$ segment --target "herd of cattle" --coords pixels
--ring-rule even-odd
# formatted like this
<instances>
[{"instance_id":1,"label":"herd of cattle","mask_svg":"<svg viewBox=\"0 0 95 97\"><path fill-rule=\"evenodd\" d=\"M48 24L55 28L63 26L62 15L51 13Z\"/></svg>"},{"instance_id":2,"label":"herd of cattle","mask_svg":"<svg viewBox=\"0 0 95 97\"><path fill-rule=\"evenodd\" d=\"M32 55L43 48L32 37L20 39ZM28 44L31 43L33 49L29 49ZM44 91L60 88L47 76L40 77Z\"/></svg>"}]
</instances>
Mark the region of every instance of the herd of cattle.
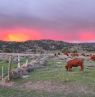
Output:
<instances>
[{"instance_id":1,"label":"herd of cattle","mask_svg":"<svg viewBox=\"0 0 95 97\"><path fill-rule=\"evenodd\" d=\"M91 54L87 54L83 53L79 54L81 53L64 53L60 54L62 53L58 53L54 55L56 56L60 56L58 57L62 56L63 58L63 55L67 63L67 65L65 67L67 71L72 71L72 67L80 67L80 70L83 71L84 69L84 62L85 58L89 60L90 61L95 61L95 55Z\"/></svg>"}]
</instances>

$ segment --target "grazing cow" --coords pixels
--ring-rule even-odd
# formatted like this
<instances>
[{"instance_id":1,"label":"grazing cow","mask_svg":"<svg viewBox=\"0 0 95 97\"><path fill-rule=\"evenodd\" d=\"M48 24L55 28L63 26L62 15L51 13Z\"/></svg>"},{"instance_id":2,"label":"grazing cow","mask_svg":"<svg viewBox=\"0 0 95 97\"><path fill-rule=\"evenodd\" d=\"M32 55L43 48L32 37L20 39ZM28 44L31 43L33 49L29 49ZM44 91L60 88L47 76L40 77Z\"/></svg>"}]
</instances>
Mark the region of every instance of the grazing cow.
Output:
<instances>
[{"instance_id":1,"label":"grazing cow","mask_svg":"<svg viewBox=\"0 0 95 97\"><path fill-rule=\"evenodd\" d=\"M57 56L56 52L54 55L55 56Z\"/></svg>"},{"instance_id":2,"label":"grazing cow","mask_svg":"<svg viewBox=\"0 0 95 97\"><path fill-rule=\"evenodd\" d=\"M72 57L79 56L79 54L77 53L72 53L71 55Z\"/></svg>"},{"instance_id":3,"label":"grazing cow","mask_svg":"<svg viewBox=\"0 0 95 97\"><path fill-rule=\"evenodd\" d=\"M59 55L61 55L59 51L58 54Z\"/></svg>"},{"instance_id":4,"label":"grazing cow","mask_svg":"<svg viewBox=\"0 0 95 97\"><path fill-rule=\"evenodd\" d=\"M95 55L93 55L89 58L93 61L95 61Z\"/></svg>"},{"instance_id":5,"label":"grazing cow","mask_svg":"<svg viewBox=\"0 0 95 97\"><path fill-rule=\"evenodd\" d=\"M58 54L56 53L55 52L54 56L58 57Z\"/></svg>"},{"instance_id":6,"label":"grazing cow","mask_svg":"<svg viewBox=\"0 0 95 97\"><path fill-rule=\"evenodd\" d=\"M69 54L68 53L64 53L64 55L69 56Z\"/></svg>"},{"instance_id":7,"label":"grazing cow","mask_svg":"<svg viewBox=\"0 0 95 97\"><path fill-rule=\"evenodd\" d=\"M75 58L77 59L73 59L68 61L66 66L65 67L67 71L72 71L72 67L76 67L80 66L81 69L79 70L83 71L84 68L83 63L83 59L81 59Z\"/></svg>"},{"instance_id":8,"label":"grazing cow","mask_svg":"<svg viewBox=\"0 0 95 97\"><path fill-rule=\"evenodd\" d=\"M80 54L83 56L86 56L85 53Z\"/></svg>"}]
</instances>

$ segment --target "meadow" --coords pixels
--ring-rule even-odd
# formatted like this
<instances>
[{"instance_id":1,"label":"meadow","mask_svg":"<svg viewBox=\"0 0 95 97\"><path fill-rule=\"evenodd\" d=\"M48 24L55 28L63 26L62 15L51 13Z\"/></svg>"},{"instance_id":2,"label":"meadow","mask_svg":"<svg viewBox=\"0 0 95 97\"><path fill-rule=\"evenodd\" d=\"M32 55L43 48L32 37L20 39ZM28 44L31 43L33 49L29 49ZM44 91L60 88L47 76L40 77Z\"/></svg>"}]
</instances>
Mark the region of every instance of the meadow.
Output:
<instances>
[{"instance_id":1,"label":"meadow","mask_svg":"<svg viewBox=\"0 0 95 97\"><path fill-rule=\"evenodd\" d=\"M16 82L14 83L16 84L11 87L5 88L7 87L0 88L0 97L95 97L95 62L90 61L86 60L84 61L84 65L85 67L83 72L79 70L81 69L78 67L73 68L73 69L71 72L67 72L64 67L66 63L65 61L56 57L57 58L53 58L49 60L48 59L47 65L46 63L45 67L36 69L32 72L30 73L28 78L16 79L11 81ZM3 62L3 64L7 69L6 65L7 64ZM15 67L16 67L16 65L12 66ZM1 70L1 66L0 68ZM6 72L6 69L5 70Z\"/></svg>"}]
</instances>

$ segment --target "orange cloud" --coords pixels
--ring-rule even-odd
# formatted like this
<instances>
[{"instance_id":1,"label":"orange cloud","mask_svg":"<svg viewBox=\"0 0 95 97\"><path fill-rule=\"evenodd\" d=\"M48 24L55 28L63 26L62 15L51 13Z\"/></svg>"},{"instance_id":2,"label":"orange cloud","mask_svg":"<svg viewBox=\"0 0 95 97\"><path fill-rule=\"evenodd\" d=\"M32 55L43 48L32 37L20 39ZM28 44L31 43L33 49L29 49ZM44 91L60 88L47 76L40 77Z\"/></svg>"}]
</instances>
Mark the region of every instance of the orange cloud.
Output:
<instances>
[{"instance_id":1,"label":"orange cloud","mask_svg":"<svg viewBox=\"0 0 95 97\"><path fill-rule=\"evenodd\" d=\"M2 35L0 38L3 38L0 40L9 41L16 41L21 42L19 41L33 40L41 39L42 36L40 32L36 30L31 29L18 28L14 29L8 29L0 31L1 32L2 32L1 36Z\"/></svg>"},{"instance_id":2,"label":"orange cloud","mask_svg":"<svg viewBox=\"0 0 95 97\"><path fill-rule=\"evenodd\" d=\"M9 33L7 36L6 40L11 41L23 41L28 40L28 36L21 33L16 33L18 34L15 33L11 34L13 33Z\"/></svg>"}]
</instances>

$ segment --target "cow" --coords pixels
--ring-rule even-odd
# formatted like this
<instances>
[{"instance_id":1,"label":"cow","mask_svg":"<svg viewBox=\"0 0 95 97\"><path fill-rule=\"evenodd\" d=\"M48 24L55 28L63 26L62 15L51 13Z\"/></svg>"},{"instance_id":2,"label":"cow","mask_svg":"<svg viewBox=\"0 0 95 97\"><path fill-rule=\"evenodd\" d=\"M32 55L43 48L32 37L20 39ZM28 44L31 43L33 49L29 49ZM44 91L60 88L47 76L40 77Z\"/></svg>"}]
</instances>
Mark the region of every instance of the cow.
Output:
<instances>
[{"instance_id":1,"label":"cow","mask_svg":"<svg viewBox=\"0 0 95 97\"><path fill-rule=\"evenodd\" d=\"M79 54L77 53L72 53L71 56L73 57L77 56L78 58Z\"/></svg>"},{"instance_id":2,"label":"cow","mask_svg":"<svg viewBox=\"0 0 95 97\"><path fill-rule=\"evenodd\" d=\"M83 63L83 59L75 58L77 59L73 59L68 61L66 66L65 67L67 71L72 71L72 67L76 67L80 66L81 69L79 70L83 71L84 68Z\"/></svg>"},{"instance_id":3,"label":"cow","mask_svg":"<svg viewBox=\"0 0 95 97\"><path fill-rule=\"evenodd\" d=\"M56 52L54 55L55 56L57 56Z\"/></svg>"},{"instance_id":4,"label":"cow","mask_svg":"<svg viewBox=\"0 0 95 97\"><path fill-rule=\"evenodd\" d=\"M68 53L64 53L64 55L69 56L69 54Z\"/></svg>"},{"instance_id":5,"label":"cow","mask_svg":"<svg viewBox=\"0 0 95 97\"><path fill-rule=\"evenodd\" d=\"M93 61L95 61L95 55L93 55L89 58Z\"/></svg>"},{"instance_id":6,"label":"cow","mask_svg":"<svg viewBox=\"0 0 95 97\"><path fill-rule=\"evenodd\" d=\"M83 56L86 56L85 53L80 54Z\"/></svg>"},{"instance_id":7,"label":"cow","mask_svg":"<svg viewBox=\"0 0 95 97\"><path fill-rule=\"evenodd\" d=\"M59 53L58 51L58 55L61 55L60 51Z\"/></svg>"}]
</instances>

